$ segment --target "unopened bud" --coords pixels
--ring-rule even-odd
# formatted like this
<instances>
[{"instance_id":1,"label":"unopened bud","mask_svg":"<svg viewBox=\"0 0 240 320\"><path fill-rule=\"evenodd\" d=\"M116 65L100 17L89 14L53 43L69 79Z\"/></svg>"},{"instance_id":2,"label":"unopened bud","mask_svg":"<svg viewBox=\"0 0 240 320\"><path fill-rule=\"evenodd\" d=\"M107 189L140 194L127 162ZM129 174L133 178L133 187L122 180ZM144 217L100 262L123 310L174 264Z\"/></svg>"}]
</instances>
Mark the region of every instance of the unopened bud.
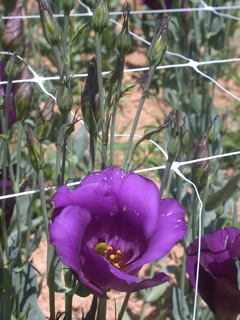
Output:
<instances>
[{"instance_id":1,"label":"unopened bud","mask_svg":"<svg viewBox=\"0 0 240 320\"><path fill-rule=\"evenodd\" d=\"M213 144L216 140L215 124L215 122L213 122L210 127L208 134L208 140L210 144Z\"/></svg>"},{"instance_id":2,"label":"unopened bud","mask_svg":"<svg viewBox=\"0 0 240 320\"><path fill-rule=\"evenodd\" d=\"M149 61L149 65L152 66L156 67L163 59L164 55L166 51L168 39L168 27L169 19L168 15L164 14L161 20L159 15L158 18L154 36L151 44L148 50L147 55Z\"/></svg>"},{"instance_id":3,"label":"unopened bud","mask_svg":"<svg viewBox=\"0 0 240 320\"><path fill-rule=\"evenodd\" d=\"M22 38L23 32L23 21L20 17L20 19L9 19L6 24L3 32L2 39L2 45L4 50L15 52L23 43L23 36ZM20 1L16 1L16 6L13 11L8 15L10 16L22 16L22 10L21 6Z\"/></svg>"},{"instance_id":4,"label":"unopened bud","mask_svg":"<svg viewBox=\"0 0 240 320\"><path fill-rule=\"evenodd\" d=\"M16 76L19 70L21 62L18 59L16 55L17 54L13 54L8 61L5 69L5 73L8 79L14 79Z\"/></svg>"},{"instance_id":5,"label":"unopened bud","mask_svg":"<svg viewBox=\"0 0 240 320\"><path fill-rule=\"evenodd\" d=\"M96 0L95 8L94 8L92 20L92 26L95 32L101 34L102 34L103 30L108 26L109 18L107 3L107 1L105 0Z\"/></svg>"},{"instance_id":6,"label":"unopened bud","mask_svg":"<svg viewBox=\"0 0 240 320\"><path fill-rule=\"evenodd\" d=\"M49 8L45 4L44 0L36 0L38 1L40 14L44 35L46 39L50 45L55 45L59 43L61 35L60 32L60 28L57 22Z\"/></svg>"},{"instance_id":7,"label":"unopened bud","mask_svg":"<svg viewBox=\"0 0 240 320\"><path fill-rule=\"evenodd\" d=\"M128 22L130 9L127 2L123 5L123 17L124 19L121 32L120 33L117 38L116 43L116 47L119 52L120 56L124 56L127 52L129 52L132 46L132 39L129 33L128 26Z\"/></svg>"},{"instance_id":8,"label":"unopened bud","mask_svg":"<svg viewBox=\"0 0 240 320\"><path fill-rule=\"evenodd\" d=\"M41 111L38 117L37 122L36 134L40 142L44 141L47 137L51 130L54 118L54 111L55 99L52 99L54 98L50 96L47 101L45 105ZM56 93L56 91L54 88L51 92L51 93L54 97Z\"/></svg>"},{"instance_id":9,"label":"unopened bud","mask_svg":"<svg viewBox=\"0 0 240 320\"><path fill-rule=\"evenodd\" d=\"M73 99L71 89L69 85L69 81L68 83L63 80L62 81L58 90L57 95L57 105L59 110L62 114L66 114L71 111L73 103Z\"/></svg>"},{"instance_id":10,"label":"unopened bud","mask_svg":"<svg viewBox=\"0 0 240 320\"><path fill-rule=\"evenodd\" d=\"M181 139L177 134L175 137L171 138L170 142L168 144L167 149L169 157L171 157L175 159L177 158L181 151Z\"/></svg>"},{"instance_id":11,"label":"unopened bud","mask_svg":"<svg viewBox=\"0 0 240 320\"><path fill-rule=\"evenodd\" d=\"M189 143L189 131L187 130L183 133L182 138L182 142L184 146L187 146Z\"/></svg>"},{"instance_id":12,"label":"unopened bud","mask_svg":"<svg viewBox=\"0 0 240 320\"><path fill-rule=\"evenodd\" d=\"M87 128L89 132L94 133L98 132L98 123L100 118L99 97L99 91L98 87L96 57L95 57L90 60L88 71L88 74L85 86L81 96L81 104L83 117Z\"/></svg>"},{"instance_id":13,"label":"unopened bud","mask_svg":"<svg viewBox=\"0 0 240 320\"><path fill-rule=\"evenodd\" d=\"M13 103L17 119L20 121L24 121L29 116L31 105L32 97L32 93L31 82L20 82L22 83L18 83L14 92L13 101ZM24 80L33 78L27 66L23 66L25 67L21 73L20 80Z\"/></svg>"},{"instance_id":14,"label":"unopened bud","mask_svg":"<svg viewBox=\"0 0 240 320\"><path fill-rule=\"evenodd\" d=\"M221 121L219 129L220 134L222 135L226 134L227 130L227 121L228 113L226 112L222 115L221 120Z\"/></svg>"},{"instance_id":15,"label":"unopened bud","mask_svg":"<svg viewBox=\"0 0 240 320\"><path fill-rule=\"evenodd\" d=\"M76 1L74 0L62 0L62 6L65 14L69 15L70 12L74 7Z\"/></svg>"},{"instance_id":16,"label":"unopened bud","mask_svg":"<svg viewBox=\"0 0 240 320\"><path fill-rule=\"evenodd\" d=\"M27 128L26 132L27 136L27 141L31 163L33 167L36 171L38 171L43 168L43 163L44 165L42 150L40 142L31 128Z\"/></svg>"},{"instance_id":17,"label":"unopened bud","mask_svg":"<svg viewBox=\"0 0 240 320\"><path fill-rule=\"evenodd\" d=\"M192 180L199 189L201 191L204 187L206 185L209 172L209 160L202 160L204 161L197 162L192 164ZM194 159L199 159L208 157L208 143L207 134L203 132L200 141L197 141L196 147L194 155Z\"/></svg>"}]
</instances>

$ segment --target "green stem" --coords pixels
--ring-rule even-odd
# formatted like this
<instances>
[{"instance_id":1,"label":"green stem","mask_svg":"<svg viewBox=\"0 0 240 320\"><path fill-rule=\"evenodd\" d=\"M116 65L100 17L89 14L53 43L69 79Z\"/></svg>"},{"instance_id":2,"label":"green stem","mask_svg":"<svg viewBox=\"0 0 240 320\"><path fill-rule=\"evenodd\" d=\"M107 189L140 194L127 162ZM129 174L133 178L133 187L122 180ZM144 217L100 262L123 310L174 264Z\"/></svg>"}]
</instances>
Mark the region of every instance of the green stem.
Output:
<instances>
[{"instance_id":1,"label":"green stem","mask_svg":"<svg viewBox=\"0 0 240 320\"><path fill-rule=\"evenodd\" d=\"M118 320L122 320L126 309L127 307L128 302L131 294L130 292L127 292L125 298L123 302L123 304L120 311L118 316Z\"/></svg>"},{"instance_id":2,"label":"green stem","mask_svg":"<svg viewBox=\"0 0 240 320\"><path fill-rule=\"evenodd\" d=\"M46 234L48 244L47 249L47 269L48 277L49 297L50 319L51 320L55 320L55 302L54 283L54 266L55 250L53 246L49 244L49 240L48 221L48 217L46 207L46 202L44 186L44 180L43 171L44 170L40 169L38 175L38 181L40 192L41 205L43 218Z\"/></svg>"},{"instance_id":3,"label":"green stem","mask_svg":"<svg viewBox=\"0 0 240 320\"><path fill-rule=\"evenodd\" d=\"M148 304L145 300L142 306L140 317L140 320L144 320L146 318L144 317L147 306L147 304Z\"/></svg>"},{"instance_id":4,"label":"green stem","mask_svg":"<svg viewBox=\"0 0 240 320\"><path fill-rule=\"evenodd\" d=\"M97 320L106 320L106 311L107 303L107 299L101 298L99 298L98 311Z\"/></svg>"},{"instance_id":5,"label":"green stem","mask_svg":"<svg viewBox=\"0 0 240 320\"><path fill-rule=\"evenodd\" d=\"M137 126L140 116L145 100L149 88L155 71L155 67L151 66L149 72L148 76L141 98L139 102L138 108L135 116L134 121L130 134L128 141L126 150L125 152L123 161L121 167L123 170L127 171L129 167L129 155L132 144L132 143Z\"/></svg>"},{"instance_id":6,"label":"green stem","mask_svg":"<svg viewBox=\"0 0 240 320\"><path fill-rule=\"evenodd\" d=\"M90 134L90 152L89 169L88 168L90 174L91 173L94 171L95 162L96 150L97 137L93 134Z\"/></svg>"},{"instance_id":7,"label":"green stem","mask_svg":"<svg viewBox=\"0 0 240 320\"><path fill-rule=\"evenodd\" d=\"M193 197L192 214L193 215L192 222L192 229L193 239L194 241L197 237L197 230L198 222L197 224L198 220L197 222L198 214L198 209L199 201L195 191L194 189L193 193Z\"/></svg>"},{"instance_id":8,"label":"green stem","mask_svg":"<svg viewBox=\"0 0 240 320\"><path fill-rule=\"evenodd\" d=\"M63 65L61 59L60 51L58 46L54 45L53 48L52 48L55 60L58 70L58 72L60 76L61 77L62 77L63 71Z\"/></svg>"},{"instance_id":9,"label":"green stem","mask_svg":"<svg viewBox=\"0 0 240 320\"><path fill-rule=\"evenodd\" d=\"M170 169L171 171L171 167L174 160L175 159L169 156L168 160L167 161L166 168L165 168L162 180L160 189L159 194L161 200L163 193L163 192L168 180Z\"/></svg>"},{"instance_id":10,"label":"green stem","mask_svg":"<svg viewBox=\"0 0 240 320\"><path fill-rule=\"evenodd\" d=\"M181 271L181 278L180 283L181 295L180 302L182 319L186 319L185 300L185 289L186 271L186 267L187 253L186 251L188 246L189 246L192 234L192 214L190 214L189 217L187 229L187 233L184 240L184 253Z\"/></svg>"},{"instance_id":11,"label":"green stem","mask_svg":"<svg viewBox=\"0 0 240 320\"><path fill-rule=\"evenodd\" d=\"M120 63L120 67L119 68L120 72L117 89L117 93L115 97L113 110L112 117L111 129L110 144L110 165L113 166L114 164L114 153L115 135L115 129L117 113L118 106L121 94L121 90L123 77L123 71L124 67L125 57L123 57Z\"/></svg>"},{"instance_id":12,"label":"green stem","mask_svg":"<svg viewBox=\"0 0 240 320\"><path fill-rule=\"evenodd\" d=\"M102 132L102 159L103 157L102 164L102 169L103 169L105 165L104 164L106 160L107 154L107 141L104 140L106 128L105 119L104 101L103 92L102 71L102 56L101 49L102 35L101 35L97 32L96 31L95 38L96 49L97 67L97 76L99 93L100 111L100 120Z\"/></svg>"},{"instance_id":13,"label":"green stem","mask_svg":"<svg viewBox=\"0 0 240 320\"><path fill-rule=\"evenodd\" d=\"M70 64L68 56L68 33L69 19L69 15L64 14L64 22L63 39L63 60L65 68L66 76L66 80L67 82L69 78L70 68Z\"/></svg>"},{"instance_id":14,"label":"green stem","mask_svg":"<svg viewBox=\"0 0 240 320\"><path fill-rule=\"evenodd\" d=\"M65 184L64 183L65 169L66 158L67 152L67 138L68 137L64 136L63 147L62 145L63 150L62 159L61 177L61 185Z\"/></svg>"}]
</instances>

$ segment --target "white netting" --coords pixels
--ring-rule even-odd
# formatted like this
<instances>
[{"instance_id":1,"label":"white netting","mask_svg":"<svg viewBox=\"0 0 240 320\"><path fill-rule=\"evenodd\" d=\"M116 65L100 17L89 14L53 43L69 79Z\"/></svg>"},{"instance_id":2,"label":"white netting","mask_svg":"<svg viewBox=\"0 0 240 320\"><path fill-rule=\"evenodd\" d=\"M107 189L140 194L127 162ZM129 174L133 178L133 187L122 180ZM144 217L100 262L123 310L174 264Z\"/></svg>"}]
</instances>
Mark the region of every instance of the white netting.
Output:
<instances>
[{"instance_id":1,"label":"white netting","mask_svg":"<svg viewBox=\"0 0 240 320\"><path fill-rule=\"evenodd\" d=\"M240 61L240 58L236 58L206 61L196 61L186 57L178 53L167 51L165 54L175 56L185 61L184 63L160 66L156 69L183 68L189 67L201 76L206 78L217 86L228 95L240 102L240 98L228 90L217 81L210 76L201 71L198 67L203 65L229 63ZM173 162L171 169L184 180L193 186L197 195L200 204L199 213L199 230L198 234L199 238L198 249L198 257L196 282L195 299L193 315L193 320L195 320L196 316L197 293L198 283L201 242L200 243L201 231L201 217L203 204L195 184L184 176L182 172L178 169L182 166L190 165L201 161L239 155L240 151L236 151L230 153L222 154L194 160L179 162ZM190 8L184 8L157 10L147 10L131 11L130 14L134 15L156 13L175 13L199 11L206 12L211 12L218 16L229 19L240 21L240 17L218 12L233 9L240 9L240 5L230 5L214 7L208 5L204 0L191 0L190 2L202 5L202 7ZM33 79L21 80L16 80L12 83L27 82L32 82L38 84L42 91L49 96L55 99L46 89L44 86L44 82L51 80L52 81L59 80L60 76L46 77L39 75L28 63L28 67L33 76ZM81 0L77 0L78 3L86 9L87 13L74 13L69 16L73 17L81 17L92 16L92 12L90 8L84 4ZM15 197L33 194L39 192L39 190L32 190L23 192L2 196L0 196L0 200ZM39 19L40 15L26 15L24 16L5 16L1 19ZM134 171L137 173L146 172L155 170L164 169L165 165L152 167ZM127 69L123 72L140 72L149 70L149 66L140 68ZM151 44L141 36L135 33L130 31L130 34L147 45ZM166 159L168 158L167 154L164 149L153 141L149 140L152 143L160 150ZM85 74L75 74L71 77L82 78L87 76L86 72ZM120 28L123 26L118 22L112 18L109 20ZM109 12L110 16L122 15L122 12ZM14 53L1 51L0 54L5 55L11 55ZM45 190L46 191L56 188L55 185L51 187L46 187ZM69 183L68 186L73 186L78 184L81 182L76 182L72 183ZM63 17L63 14L54 14L55 17ZM116 136L130 136L127 134L121 135L116 133ZM0 85L6 83L6 81L0 81ZM103 72L104 76L110 72ZM16 56L20 59L23 60L21 56ZM135 137L142 137L139 135L135 135Z\"/></svg>"}]
</instances>

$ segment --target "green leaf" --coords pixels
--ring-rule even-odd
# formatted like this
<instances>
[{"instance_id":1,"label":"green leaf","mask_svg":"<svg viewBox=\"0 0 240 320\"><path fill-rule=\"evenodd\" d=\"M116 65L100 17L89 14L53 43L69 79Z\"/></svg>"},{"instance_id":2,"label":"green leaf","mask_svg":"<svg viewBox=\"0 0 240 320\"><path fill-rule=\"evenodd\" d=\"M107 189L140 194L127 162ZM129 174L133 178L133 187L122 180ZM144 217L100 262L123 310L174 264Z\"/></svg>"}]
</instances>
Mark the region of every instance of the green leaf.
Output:
<instances>
[{"instance_id":1,"label":"green leaf","mask_svg":"<svg viewBox=\"0 0 240 320\"><path fill-rule=\"evenodd\" d=\"M147 302L151 303L156 301L157 300L164 294L167 289L168 285L167 281L166 283L164 283L158 286L152 288L147 298Z\"/></svg>"},{"instance_id":2,"label":"green leaf","mask_svg":"<svg viewBox=\"0 0 240 320\"><path fill-rule=\"evenodd\" d=\"M37 249L40 243L42 236L42 231L40 227L34 236L33 240L31 241L30 248L29 256Z\"/></svg>"},{"instance_id":3,"label":"green leaf","mask_svg":"<svg viewBox=\"0 0 240 320\"><path fill-rule=\"evenodd\" d=\"M27 318L25 319L38 320L46 320L45 316L44 315L40 309L38 305L37 298L38 289L36 275L34 269L29 265L31 264L26 264L23 270L20 294L20 311L27 314Z\"/></svg>"},{"instance_id":4,"label":"green leaf","mask_svg":"<svg viewBox=\"0 0 240 320\"><path fill-rule=\"evenodd\" d=\"M240 174L239 174L235 176L224 186L224 187L215 193L210 195L207 200L206 207L204 208L208 211L212 210L216 208L223 202L229 199L234 193L236 191L239 189L238 182L239 184Z\"/></svg>"}]
</instances>

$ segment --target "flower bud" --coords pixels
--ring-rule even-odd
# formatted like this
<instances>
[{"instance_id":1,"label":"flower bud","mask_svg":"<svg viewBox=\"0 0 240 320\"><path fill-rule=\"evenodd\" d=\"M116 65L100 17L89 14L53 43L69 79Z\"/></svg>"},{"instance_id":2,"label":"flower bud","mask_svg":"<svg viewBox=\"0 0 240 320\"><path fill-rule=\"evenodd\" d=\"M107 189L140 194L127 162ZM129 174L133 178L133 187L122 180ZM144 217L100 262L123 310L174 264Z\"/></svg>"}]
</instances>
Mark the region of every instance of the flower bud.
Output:
<instances>
[{"instance_id":1,"label":"flower bud","mask_svg":"<svg viewBox=\"0 0 240 320\"><path fill-rule=\"evenodd\" d=\"M76 1L74 0L62 0L62 6L65 14L69 15L71 10L73 9Z\"/></svg>"},{"instance_id":2,"label":"flower bud","mask_svg":"<svg viewBox=\"0 0 240 320\"><path fill-rule=\"evenodd\" d=\"M37 122L36 134L40 142L44 141L47 137L52 127L53 122L54 118L54 111L55 99L52 99L54 98L50 96L47 101L45 105L41 111L38 117ZM51 92L51 93L54 97L56 93L56 91L54 88Z\"/></svg>"},{"instance_id":3,"label":"flower bud","mask_svg":"<svg viewBox=\"0 0 240 320\"><path fill-rule=\"evenodd\" d=\"M26 132L27 136L27 141L31 163L33 167L37 172L38 170L43 168L44 161L43 158L42 150L40 142L31 128L27 128Z\"/></svg>"},{"instance_id":4,"label":"flower bud","mask_svg":"<svg viewBox=\"0 0 240 320\"><path fill-rule=\"evenodd\" d=\"M208 135L208 140L210 144L213 144L216 140L215 124L215 122L212 122L212 123L209 130Z\"/></svg>"},{"instance_id":5,"label":"flower bud","mask_svg":"<svg viewBox=\"0 0 240 320\"><path fill-rule=\"evenodd\" d=\"M116 47L119 52L120 56L124 56L127 52L129 52L132 46L132 39L129 33L128 28L128 22L130 9L127 2L123 5L123 16L124 20L121 31L117 38L116 43Z\"/></svg>"},{"instance_id":6,"label":"flower bud","mask_svg":"<svg viewBox=\"0 0 240 320\"><path fill-rule=\"evenodd\" d=\"M69 82L67 82L64 80L62 80L59 88L57 94L57 105L59 110L63 115L64 113L66 114L71 111L73 103L73 99L71 89L69 85Z\"/></svg>"},{"instance_id":7,"label":"flower bud","mask_svg":"<svg viewBox=\"0 0 240 320\"><path fill-rule=\"evenodd\" d=\"M168 144L167 149L169 157L171 157L175 159L177 158L181 151L181 139L177 134L175 137L171 138L170 142Z\"/></svg>"},{"instance_id":8,"label":"flower bud","mask_svg":"<svg viewBox=\"0 0 240 320\"><path fill-rule=\"evenodd\" d=\"M109 18L107 3L107 1L105 0L96 0L95 8L94 8L92 20L92 26L95 32L101 34L102 34L103 30L108 26Z\"/></svg>"},{"instance_id":9,"label":"flower bud","mask_svg":"<svg viewBox=\"0 0 240 320\"><path fill-rule=\"evenodd\" d=\"M201 191L204 187L206 185L209 172L209 160L202 160L204 161L197 162L192 164L192 180L198 188ZM208 143L207 134L203 132L200 141L197 141L194 155L194 159L199 159L208 157Z\"/></svg>"},{"instance_id":10,"label":"flower bud","mask_svg":"<svg viewBox=\"0 0 240 320\"><path fill-rule=\"evenodd\" d=\"M29 116L31 105L32 97L32 93L31 82L20 82L22 83L18 83L14 92L13 101L13 103L17 119L20 121L24 121ZM25 65L21 73L20 79L22 80L31 79L32 77L27 65Z\"/></svg>"},{"instance_id":11,"label":"flower bud","mask_svg":"<svg viewBox=\"0 0 240 320\"><path fill-rule=\"evenodd\" d=\"M162 60L164 56L167 47L168 37L168 27L169 19L168 15L164 14L162 19L160 21L160 16L158 16L155 32L152 42L148 50L147 55L149 62L150 66L152 66L157 67L157 66Z\"/></svg>"},{"instance_id":12,"label":"flower bud","mask_svg":"<svg viewBox=\"0 0 240 320\"><path fill-rule=\"evenodd\" d=\"M82 112L86 127L88 131L94 134L98 132L98 123L100 118L99 97L99 93L97 75L96 57L95 57L90 60L88 71L88 74L85 86L81 96L81 102Z\"/></svg>"},{"instance_id":13,"label":"flower bud","mask_svg":"<svg viewBox=\"0 0 240 320\"><path fill-rule=\"evenodd\" d=\"M42 24L44 35L46 39L50 45L55 45L59 43L61 35L59 26L57 22L49 8L48 9L44 1L45 0L36 0L38 1L40 14Z\"/></svg>"},{"instance_id":14,"label":"flower bud","mask_svg":"<svg viewBox=\"0 0 240 320\"><path fill-rule=\"evenodd\" d=\"M219 129L220 134L222 135L226 134L227 130L227 121L228 113L226 112L222 115L221 120L221 121Z\"/></svg>"},{"instance_id":15,"label":"flower bud","mask_svg":"<svg viewBox=\"0 0 240 320\"><path fill-rule=\"evenodd\" d=\"M189 131L187 130L183 133L182 138L182 142L184 146L187 146L189 143Z\"/></svg>"},{"instance_id":16,"label":"flower bud","mask_svg":"<svg viewBox=\"0 0 240 320\"><path fill-rule=\"evenodd\" d=\"M15 54L13 54L8 61L5 69L5 73L8 79L14 79L16 76L19 70L20 64L18 59Z\"/></svg>"},{"instance_id":17,"label":"flower bud","mask_svg":"<svg viewBox=\"0 0 240 320\"><path fill-rule=\"evenodd\" d=\"M21 19L8 19L5 26L2 37L2 43L3 49L9 51L13 52L18 50L17 49L23 44L23 36L22 38L23 32L23 20ZM13 11L8 15L10 16L22 16L22 10L21 6L20 1L16 1L16 6Z\"/></svg>"}]
</instances>

